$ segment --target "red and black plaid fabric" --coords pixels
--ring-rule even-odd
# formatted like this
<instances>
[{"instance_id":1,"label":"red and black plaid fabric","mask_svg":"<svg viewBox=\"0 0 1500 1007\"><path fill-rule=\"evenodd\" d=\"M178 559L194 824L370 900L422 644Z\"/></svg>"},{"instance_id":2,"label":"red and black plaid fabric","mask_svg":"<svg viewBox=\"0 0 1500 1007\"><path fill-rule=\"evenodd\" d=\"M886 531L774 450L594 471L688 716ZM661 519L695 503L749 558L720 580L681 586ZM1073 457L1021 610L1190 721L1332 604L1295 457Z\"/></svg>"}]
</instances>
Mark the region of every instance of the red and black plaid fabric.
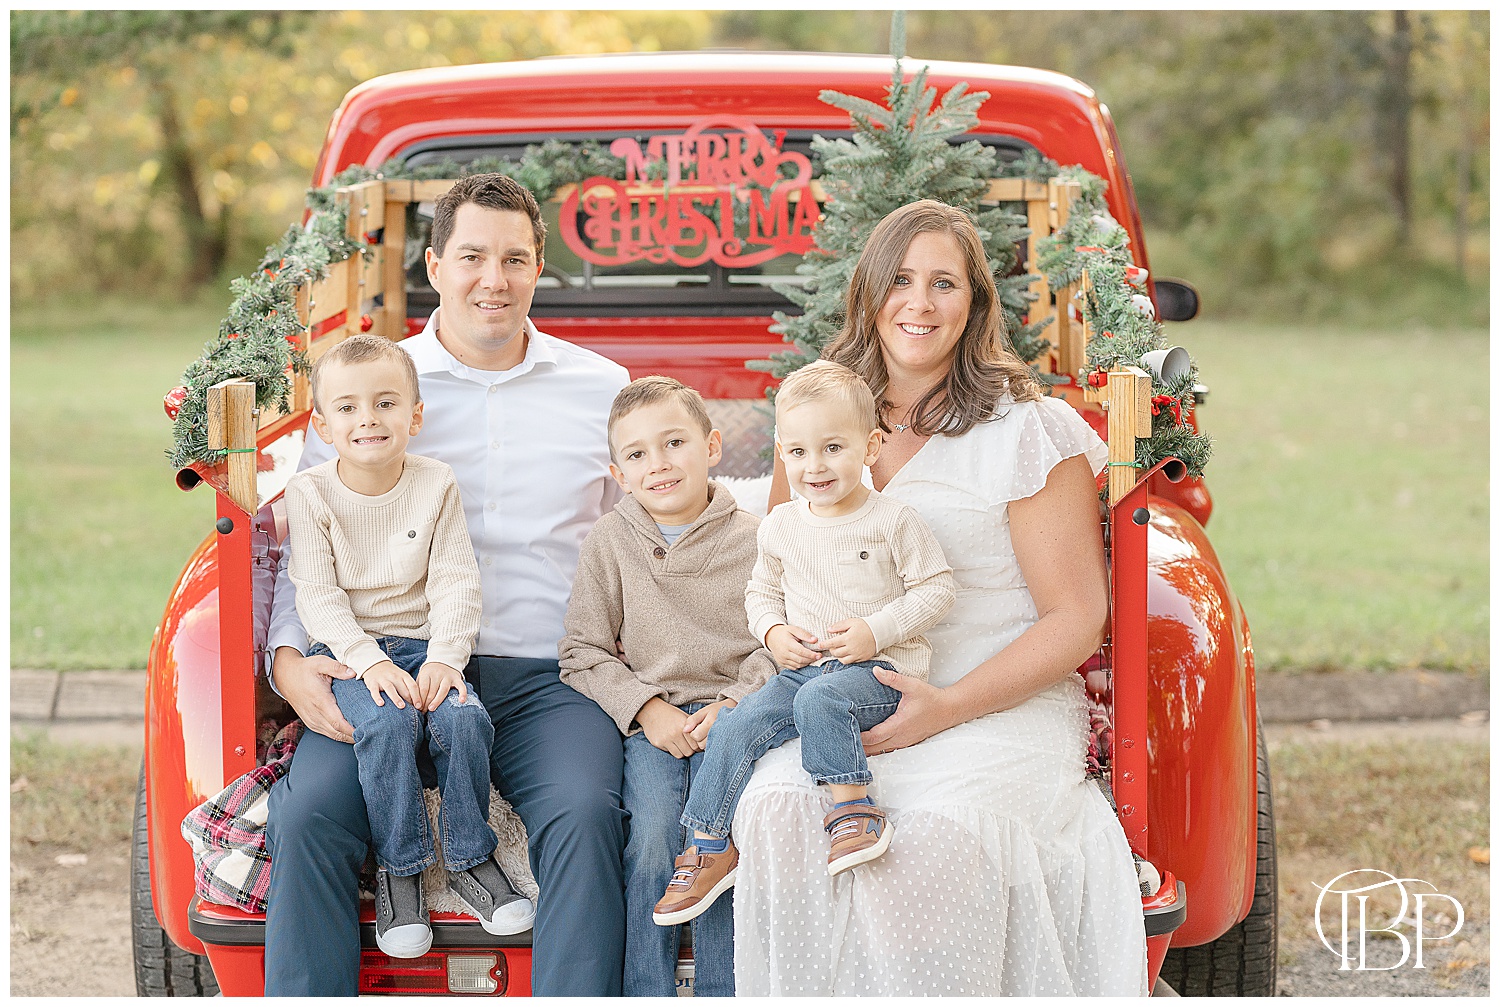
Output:
<instances>
[{"instance_id":1,"label":"red and black plaid fabric","mask_svg":"<svg viewBox=\"0 0 1500 1007\"><path fill-rule=\"evenodd\" d=\"M303 728L299 720L278 729L268 725L275 732L258 760L260 764L189 813L182 822L181 832L193 849L195 865L195 890L203 900L223 905L233 905L251 912L263 912L270 879L270 856L266 849L265 836L269 793L276 782L286 774Z\"/></svg>"}]
</instances>

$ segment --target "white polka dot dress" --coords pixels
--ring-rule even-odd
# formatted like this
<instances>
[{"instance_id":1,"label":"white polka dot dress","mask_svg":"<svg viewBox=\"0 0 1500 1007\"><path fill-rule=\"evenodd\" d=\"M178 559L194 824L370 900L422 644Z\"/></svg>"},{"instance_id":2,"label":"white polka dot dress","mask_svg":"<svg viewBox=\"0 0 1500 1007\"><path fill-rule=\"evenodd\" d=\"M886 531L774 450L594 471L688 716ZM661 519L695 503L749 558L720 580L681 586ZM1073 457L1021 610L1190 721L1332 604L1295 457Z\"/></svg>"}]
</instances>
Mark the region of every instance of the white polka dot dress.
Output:
<instances>
[{"instance_id":1,"label":"white polka dot dress","mask_svg":"<svg viewBox=\"0 0 1500 1007\"><path fill-rule=\"evenodd\" d=\"M790 742L760 759L732 826L741 857L735 893L735 976L739 995L1136 995L1146 993L1144 929L1133 863L1123 832L1099 790L1084 778L1088 715L1080 679L1071 676L1016 708L970 721L916 746L872 759L872 798L893 817L895 840L883 858L831 879L826 872L828 841L820 825L832 802L800 768L800 743ZM1083 453L1098 474L1108 449L1082 419L1061 399L1001 404L996 419L959 438L933 437L882 491L917 508L939 540L959 584L958 600L946 620L930 631L933 685L949 685L1020 636L1038 617L1010 544L1007 502L1037 493L1059 460Z\"/></svg>"}]
</instances>

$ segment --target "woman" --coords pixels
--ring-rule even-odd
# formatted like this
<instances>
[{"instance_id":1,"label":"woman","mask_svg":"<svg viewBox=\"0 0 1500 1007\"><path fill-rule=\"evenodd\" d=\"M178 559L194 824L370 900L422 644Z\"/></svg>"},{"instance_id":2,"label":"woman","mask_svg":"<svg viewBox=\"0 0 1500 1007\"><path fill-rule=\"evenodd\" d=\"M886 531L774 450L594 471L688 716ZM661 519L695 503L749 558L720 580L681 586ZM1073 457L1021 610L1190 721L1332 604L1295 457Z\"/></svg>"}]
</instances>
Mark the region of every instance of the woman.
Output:
<instances>
[{"instance_id":1,"label":"woman","mask_svg":"<svg viewBox=\"0 0 1500 1007\"><path fill-rule=\"evenodd\" d=\"M904 695L896 714L863 737L876 779L870 796L891 813L896 841L882 859L836 879L826 873L827 839L819 829L827 800L801 768L798 742L762 758L733 823L741 857L735 897L736 987L744 995L1143 994L1146 981L1144 931L1133 861L1122 830L1100 791L1084 778L1088 713L1076 667L1100 645L1108 602L1095 479L1108 455L1104 444L1063 401L1044 398L1028 367L1007 348L995 287L977 231L965 212L928 199L896 209L877 226L857 264L848 294L846 326L824 353L867 378L890 432L871 474L875 489L914 506L939 538L959 585L958 601L946 619L928 634L934 649L930 683L881 675ZM786 496L778 477L773 504Z\"/></svg>"}]
</instances>

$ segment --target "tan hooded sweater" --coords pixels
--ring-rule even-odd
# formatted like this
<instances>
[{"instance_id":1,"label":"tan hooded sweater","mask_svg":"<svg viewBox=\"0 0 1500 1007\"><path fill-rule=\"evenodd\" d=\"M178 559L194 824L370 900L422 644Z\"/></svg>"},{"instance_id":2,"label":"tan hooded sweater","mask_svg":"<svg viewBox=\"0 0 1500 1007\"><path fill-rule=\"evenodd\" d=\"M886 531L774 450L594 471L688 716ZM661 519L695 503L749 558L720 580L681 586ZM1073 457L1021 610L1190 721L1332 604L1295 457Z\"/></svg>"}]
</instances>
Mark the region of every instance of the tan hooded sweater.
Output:
<instances>
[{"instance_id":1,"label":"tan hooded sweater","mask_svg":"<svg viewBox=\"0 0 1500 1007\"><path fill-rule=\"evenodd\" d=\"M731 492L709 481L710 505L669 547L654 520L634 498L628 495L596 523L583 543L559 647L561 680L596 702L627 736L640 729L633 719L649 698L658 697L675 706L726 699L742 700L777 671L772 657L750 634L744 615L744 592L757 556L756 534L759 518L739 508ZM629 666L622 662L616 651L615 640L621 641Z\"/></svg>"}]
</instances>

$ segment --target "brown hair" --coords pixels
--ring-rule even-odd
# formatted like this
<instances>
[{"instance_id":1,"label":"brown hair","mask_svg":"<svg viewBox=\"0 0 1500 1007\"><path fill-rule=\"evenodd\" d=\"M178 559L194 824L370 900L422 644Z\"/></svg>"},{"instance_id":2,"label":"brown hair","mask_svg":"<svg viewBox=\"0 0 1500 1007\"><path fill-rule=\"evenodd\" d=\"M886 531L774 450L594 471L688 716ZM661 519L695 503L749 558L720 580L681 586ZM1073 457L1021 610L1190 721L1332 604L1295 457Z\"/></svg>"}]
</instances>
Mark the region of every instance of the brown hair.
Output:
<instances>
[{"instance_id":1,"label":"brown hair","mask_svg":"<svg viewBox=\"0 0 1500 1007\"><path fill-rule=\"evenodd\" d=\"M450 190L436 201L430 243L434 253L440 258L453 231L458 208L467 203L474 203L487 209L516 211L526 214L532 225L537 262L542 262L546 235L546 226L538 204L532 193L518 182L500 173L480 173L459 179Z\"/></svg>"},{"instance_id":2,"label":"brown hair","mask_svg":"<svg viewBox=\"0 0 1500 1007\"><path fill-rule=\"evenodd\" d=\"M812 401L835 401L849 410L852 416L866 432L876 429L879 421L875 399L866 382L846 366L827 360L819 360L800 369L785 379L779 387L776 398L776 406L778 414L797 405Z\"/></svg>"},{"instance_id":3,"label":"brown hair","mask_svg":"<svg viewBox=\"0 0 1500 1007\"><path fill-rule=\"evenodd\" d=\"M1016 356L1007 338L1001 306L982 242L972 219L964 210L928 198L902 206L880 220L858 258L847 293L844 326L824 350L823 357L845 365L865 379L879 401L882 429L891 404L884 396L889 380L876 319L888 298L912 240L920 233L947 233L956 239L964 260L964 273L972 295L968 320L956 346L948 373L911 408L912 428L917 434L959 436L991 417L999 396L1008 390L1017 402L1041 398L1041 390L1029 365Z\"/></svg>"},{"instance_id":4,"label":"brown hair","mask_svg":"<svg viewBox=\"0 0 1500 1007\"><path fill-rule=\"evenodd\" d=\"M327 368L335 364L350 365L378 360L394 360L403 368L413 395L414 403L422 401L417 371L412 356L395 343L383 337L368 335L354 335L343 340L326 352L315 362L310 377L310 386L315 408L321 413L321 407L318 403L318 389L320 380Z\"/></svg>"},{"instance_id":5,"label":"brown hair","mask_svg":"<svg viewBox=\"0 0 1500 1007\"><path fill-rule=\"evenodd\" d=\"M676 401L686 410L689 416L700 428L706 438L714 428L703 399L698 391L673 378L660 375L651 375L634 380L618 393L612 405L607 422L607 436L612 461L617 461L612 438L616 423L637 409L665 401Z\"/></svg>"}]
</instances>

